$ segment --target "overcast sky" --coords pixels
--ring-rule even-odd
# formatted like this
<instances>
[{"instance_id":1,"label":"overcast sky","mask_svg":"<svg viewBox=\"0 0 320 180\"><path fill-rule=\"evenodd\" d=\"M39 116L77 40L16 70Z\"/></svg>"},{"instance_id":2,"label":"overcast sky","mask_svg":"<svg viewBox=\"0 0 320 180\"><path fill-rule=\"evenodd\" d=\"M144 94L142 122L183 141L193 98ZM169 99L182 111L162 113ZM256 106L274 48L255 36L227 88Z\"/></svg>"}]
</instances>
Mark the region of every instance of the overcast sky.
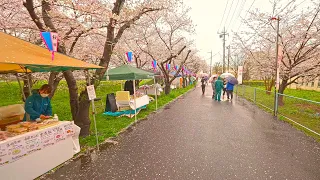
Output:
<instances>
[{"instance_id":1,"label":"overcast sky","mask_svg":"<svg viewBox=\"0 0 320 180\"><path fill-rule=\"evenodd\" d=\"M240 16L244 18L251 5L252 5L251 10L257 8L272 13L272 7L268 0L184 0L185 3L192 8L190 14L194 24L196 25L196 34L193 36L196 40L196 45L198 50L200 50L200 55L206 60L209 65L210 61L210 52L212 49L213 54L220 53L213 57L213 63L218 61L222 62L222 40L217 33L222 31L224 26L227 28L227 32L232 35L232 31L237 31L239 27L241 20ZM283 7L293 0L283 0ZM306 0L294 0L293 2L297 4ZM227 2L228 4L226 10L225 9ZM230 40L231 36L229 36L228 40Z\"/></svg>"}]
</instances>

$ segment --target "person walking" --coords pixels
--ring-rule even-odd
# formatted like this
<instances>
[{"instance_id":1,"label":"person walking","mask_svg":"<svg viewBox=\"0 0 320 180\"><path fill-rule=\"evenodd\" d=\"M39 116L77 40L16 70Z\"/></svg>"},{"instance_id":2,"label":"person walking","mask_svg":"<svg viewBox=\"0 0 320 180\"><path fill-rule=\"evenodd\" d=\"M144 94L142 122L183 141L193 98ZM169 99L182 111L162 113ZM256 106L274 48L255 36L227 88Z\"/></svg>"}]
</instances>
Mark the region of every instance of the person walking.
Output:
<instances>
[{"instance_id":1,"label":"person walking","mask_svg":"<svg viewBox=\"0 0 320 180\"><path fill-rule=\"evenodd\" d=\"M215 85L216 77L213 77L213 79L211 83L213 92L212 99L216 98L215 97Z\"/></svg>"},{"instance_id":2,"label":"person walking","mask_svg":"<svg viewBox=\"0 0 320 180\"><path fill-rule=\"evenodd\" d=\"M206 84L206 80L205 77L202 77L201 82L202 91L202 95L204 95L205 91Z\"/></svg>"},{"instance_id":3,"label":"person walking","mask_svg":"<svg viewBox=\"0 0 320 180\"><path fill-rule=\"evenodd\" d=\"M223 96L222 94L223 98L224 99L226 92L226 87L227 83L226 79L223 79Z\"/></svg>"},{"instance_id":4,"label":"person walking","mask_svg":"<svg viewBox=\"0 0 320 180\"><path fill-rule=\"evenodd\" d=\"M228 100L232 100L233 98L233 96L234 84L232 84L229 82L227 82L226 89L227 94L227 98Z\"/></svg>"},{"instance_id":5,"label":"person walking","mask_svg":"<svg viewBox=\"0 0 320 180\"><path fill-rule=\"evenodd\" d=\"M215 82L215 100L217 101L221 101L221 91L223 88L223 82L221 78L222 77L218 77L218 78Z\"/></svg>"}]
</instances>

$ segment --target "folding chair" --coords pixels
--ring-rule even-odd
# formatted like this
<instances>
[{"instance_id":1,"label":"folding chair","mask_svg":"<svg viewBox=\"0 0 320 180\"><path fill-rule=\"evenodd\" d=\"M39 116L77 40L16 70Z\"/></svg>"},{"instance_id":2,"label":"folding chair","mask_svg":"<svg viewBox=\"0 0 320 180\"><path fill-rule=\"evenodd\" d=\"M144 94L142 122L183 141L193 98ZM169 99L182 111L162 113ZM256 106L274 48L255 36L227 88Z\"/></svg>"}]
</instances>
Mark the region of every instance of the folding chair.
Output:
<instances>
[{"instance_id":1,"label":"folding chair","mask_svg":"<svg viewBox=\"0 0 320 180\"><path fill-rule=\"evenodd\" d=\"M130 92L128 91L117 91L116 94L116 103L118 107L119 111L121 107L129 107L130 101Z\"/></svg>"}]
</instances>

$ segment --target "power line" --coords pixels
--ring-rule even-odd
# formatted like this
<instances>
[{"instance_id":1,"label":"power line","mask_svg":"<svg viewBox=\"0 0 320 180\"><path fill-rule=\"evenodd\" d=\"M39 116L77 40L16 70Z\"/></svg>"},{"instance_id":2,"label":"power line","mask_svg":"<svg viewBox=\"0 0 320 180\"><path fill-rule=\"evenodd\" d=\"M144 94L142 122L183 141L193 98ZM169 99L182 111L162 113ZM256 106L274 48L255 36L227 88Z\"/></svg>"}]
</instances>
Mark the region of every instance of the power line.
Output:
<instances>
[{"instance_id":1,"label":"power line","mask_svg":"<svg viewBox=\"0 0 320 180\"><path fill-rule=\"evenodd\" d=\"M225 28L226 23L228 20L231 9L232 9L234 0L232 0L231 6L228 12L228 13L225 23L224 22L224 26Z\"/></svg>"},{"instance_id":2,"label":"power line","mask_svg":"<svg viewBox=\"0 0 320 180\"><path fill-rule=\"evenodd\" d=\"M245 2L242 2L242 4L238 13L238 15L236 15L236 21L238 19L241 14L241 12L242 12L244 7L246 3L246 0L242 0ZM233 28L235 23L231 26L230 30L231 29ZM230 21L230 23L231 23L231 22Z\"/></svg>"},{"instance_id":3,"label":"power line","mask_svg":"<svg viewBox=\"0 0 320 180\"><path fill-rule=\"evenodd\" d=\"M248 13L252 7L256 0L254 0L250 6L247 12L246 13L244 18L242 19L245 19ZM241 22L236 32L238 32L243 22L241 19Z\"/></svg>"},{"instance_id":4,"label":"power line","mask_svg":"<svg viewBox=\"0 0 320 180\"><path fill-rule=\"evenodd\" d=\"M227 1L224 11L223 16L220 23L218 31L219 31L220 28L222 24L225 14L227 6L228 6L229 0L227 0Z\"/></svg>"},{"instance_id":5,"label":"power line","mask_svg":"<svg viewBox=\"0 0 320 180\"><path fill-rule=\"evenodd\" d=\"M236 10L237 12L238 5L240 0L237 0L237 3L234 10L228 25L228 26L226 27L227 31L234 17ZM241 1L242 1L243 0L241 0Z\"/></svg>"},{"instance_id":6,"label":"power line","mask_svg":"<svg viewBox=\"0 0 320 180\"><path fill-rule=\"evenodd\" d=\"M277 13L278 14L273 17L276 17L284 10L292 3L296 1L297 0L293 0L291 1L281 10Z\"/></svg>"}]
</instances>

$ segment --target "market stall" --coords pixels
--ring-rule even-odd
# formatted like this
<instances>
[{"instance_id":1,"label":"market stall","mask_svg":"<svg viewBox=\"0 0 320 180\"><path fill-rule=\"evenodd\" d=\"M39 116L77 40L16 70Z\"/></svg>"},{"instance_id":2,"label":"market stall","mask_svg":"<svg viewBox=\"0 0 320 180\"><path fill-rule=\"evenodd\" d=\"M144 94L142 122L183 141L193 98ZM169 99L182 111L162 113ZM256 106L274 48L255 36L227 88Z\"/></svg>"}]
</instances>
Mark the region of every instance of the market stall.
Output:
<instances>
[{"instance_id":1,"label":"market stall","mask_svg":"<svg viewBox=\"0 0 320 180\"><path fill-rule=\"evenodd\" d=\"M45 173L60 164L73 157L74 154L80 151L78 137L79 133L74 133L77 127L71 121L52 121L52 123L44 126L37 130L33 130L30 128L38 128L39 123L35 123L28 127L23 123L12 125L11 126L12 128L6 133L9 138L0 142L0 169L1 179L33 179ZM15 133L16 133L13 137L9 137ZM16 126L14 129L12 126Z\"/></svg>"},{"instance_id":2,"label":"market stall","mask_svg":"<svg viewBox=\"0 0 320 180\"><path fill-rule=\"evenodd\" d=\"M39 176L71 158L76 153L80 151L78 135L79 137L80 128L71 121L59 121L57 117L50 117L49 119L32 122L27 121L23 122L19 121L7 126L5 131L0 131L0 169L1 179L33 179ZM66 56L62 54L56 53L53 61L50 52L46 49L41 47L6 34L0 32L0 74L11 73L16 74L21 73L44 72L74 70L82 70L104 68L99 66L91 64ZM7 109L2 112L8 112ZM18 114L21 115L21 109ZM16 111L11 108L12 112Z\"/></svg>"},{"instance_id":3,"label":"market stall","mask_svg":"<svg viewBox=\"0 0 320 180\"><path fill-rule=\"evenodd\" d=\"M131 104L131 109L135 111L135 121L136 119L137 109L146 105L150 102L146 99L148 99L148 96L146 95L140 97L136 97L136 93L135 82L136 80L147 79L154 79L154 74L128 65L122 65L122 66L109 70L106 73L106 77L104 77L108 80L132 80L133 82L133 87L134 91L132 99L130 100ZM155 96L156 98L156 108L157 106L157 96ZM155 94L157 94L156 91Z\"/></svg>"}]
</instances>

